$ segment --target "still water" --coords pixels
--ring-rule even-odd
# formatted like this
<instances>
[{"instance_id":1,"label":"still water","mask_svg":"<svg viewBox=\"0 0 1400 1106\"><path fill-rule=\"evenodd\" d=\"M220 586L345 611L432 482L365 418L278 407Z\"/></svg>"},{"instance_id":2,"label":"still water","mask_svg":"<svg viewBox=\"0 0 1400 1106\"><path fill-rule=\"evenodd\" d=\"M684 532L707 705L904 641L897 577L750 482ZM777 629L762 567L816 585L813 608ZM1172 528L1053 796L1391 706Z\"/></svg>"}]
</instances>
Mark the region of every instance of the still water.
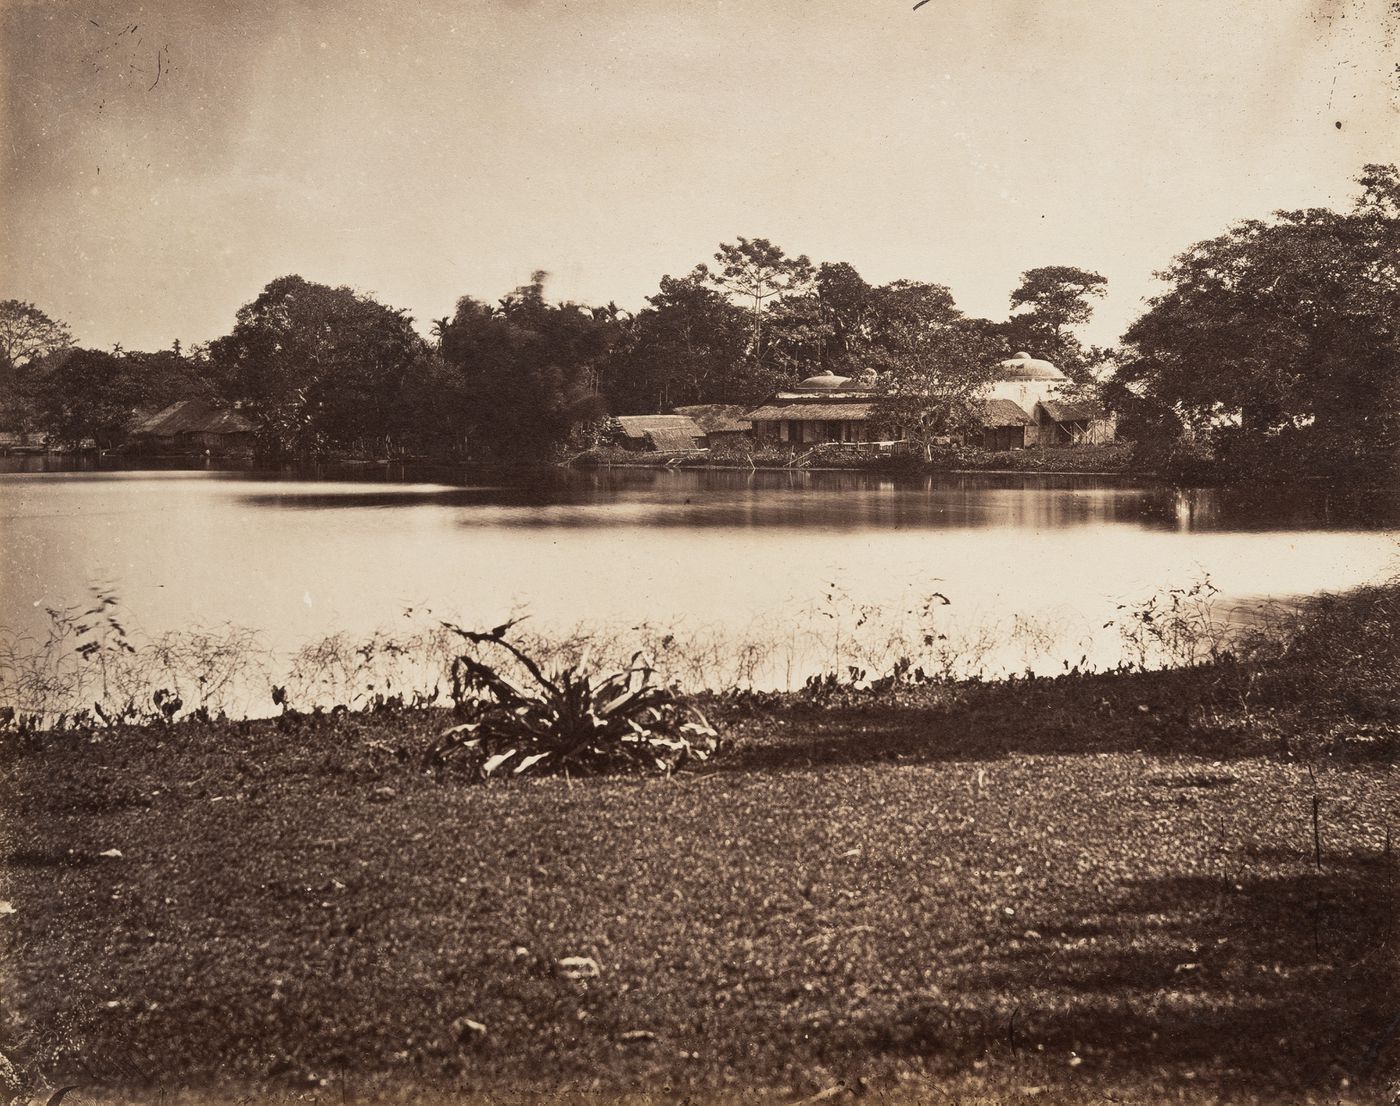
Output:
<instances>
[{"instance_id":1,"label":"still water","mask_svg":"<svg viewBox=\"0 0 1400 1106\"><path fill-rule=\"evenodd\" d=\"M263 644L283 656L337 630L356 636L416 619L450 618L481 628L525 612L537 633L604 627L625 637L638 626L735 642L786 641L752 678L770 686L791 683L840 659L882 663L867 640L863 657L855 643L871 626L936 629L945 642L981 641L976 664L982 671L1059 670L1065 661L1114 664L1122 650L1119 606L1208 577L1219 591L1217 611L1241 618L1267 601L1350 588L1397 572L1400 501L1293 490L1252 496L1213 490L1179 490L1131 479L974 475L896 481L867 474L617 469L484 479L456 471L418 472L379 467L295 475L217 471L0 473L0 624L12 632L41 634L48 608L85 601L95 585L116 593L135 633L231 623L258 630Z\"/></svg>"}]
</instances>

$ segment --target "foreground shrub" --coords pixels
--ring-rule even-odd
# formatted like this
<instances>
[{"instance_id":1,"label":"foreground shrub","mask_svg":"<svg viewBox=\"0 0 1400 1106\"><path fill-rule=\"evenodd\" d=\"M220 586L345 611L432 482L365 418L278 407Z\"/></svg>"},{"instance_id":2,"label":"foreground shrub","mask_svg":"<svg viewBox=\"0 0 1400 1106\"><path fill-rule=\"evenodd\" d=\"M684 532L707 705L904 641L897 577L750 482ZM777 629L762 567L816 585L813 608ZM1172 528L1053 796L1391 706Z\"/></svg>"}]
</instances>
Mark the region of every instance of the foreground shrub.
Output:
<instances>
[{"instance_id":1,"label":"foreground shrub","mask_svg":"<svg viewBox=\"0 0 1400 1106\"><path fill-rule=\"evenodd\" d=\"M603 675L588 670L586 661L547 675L535 660L505 637L513 622L486 633L447 626L471 645L502 649L525 674L518 684L495 665L470 652L457 656L451 665L452 697L458 714L468 719L446 731L430 753L436 762L465 761L478 776L620 771L673 771L688 763L706 760L718 750L719 736L700 711L689 704L676 687L658 682L656 671L640 652L626 669Z\"/></svg>"}]
</instances>

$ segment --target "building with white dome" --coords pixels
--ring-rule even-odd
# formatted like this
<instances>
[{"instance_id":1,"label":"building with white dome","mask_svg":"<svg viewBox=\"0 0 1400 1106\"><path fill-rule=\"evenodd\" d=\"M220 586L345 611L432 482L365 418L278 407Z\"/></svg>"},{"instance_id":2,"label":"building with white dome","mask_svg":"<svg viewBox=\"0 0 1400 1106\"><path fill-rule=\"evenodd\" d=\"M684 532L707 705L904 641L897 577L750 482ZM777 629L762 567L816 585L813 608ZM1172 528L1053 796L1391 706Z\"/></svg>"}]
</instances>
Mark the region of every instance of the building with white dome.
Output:
<instances>
[{"instance_id":1,"label":"building with white dome","mask_svg":"<svg viewBox=\"0 0 1400 1106\"><path fill-rule=\"evenodd\" d=\"M1069 383L1068 377L1051 362L1031 357L1030 353L1018 352L1011 358L999 362L992 379L984 394L984 399L1009 399L1029 415L1041 401L1057 398L1062 387Z\"/></svg>"},{"instance_id":2,"label":"building with white dome","mask_svg":"<svg viewBox=\"0 0 1400 1106\"><path fill-rule=\"evenodd\" d=\"M1044 446L1072 446L1110 443L1115 439L1116 421L1096 403L1066 395L1069 378L1051 362L1018 351L1013 357L999 362L990 382L982 392L979 403L984 428L982 446L997 450Z\"/></svg>"},{"instance_id":3,"label":"building with white dome","mask_svg":"<svg viewBox=\"0 0 1400 1106\"><path fill-rule=\"evenodd\" d=\"M991 450L1019 449L1028 446L1096 443L1113 440L1113 425L1094 405L1062 399L1062 391L1070 379L1051 362L1020 352L998 364L974 404L982 427L980 445ZM745 416L753 423L755 437L799 445L876 442L873 417L881 394L873 378L856 379L832 374L819 374L777 394Z\"/></svg>"},{"instance_id":4,"label":"building with white dome","mask_svg":"<svg viewBox=\"0 0 1400 1106\"><path fill-rule=\"evenodd\" d=\"M753 424L756 437L796 444L817 444L829 442L863 443L872 441L871 420L880 395L872 382L831 374L821 374L805 379L788 391L780 391L762 406L748 413L747 417Z\"/></svg>"}]
</instances>

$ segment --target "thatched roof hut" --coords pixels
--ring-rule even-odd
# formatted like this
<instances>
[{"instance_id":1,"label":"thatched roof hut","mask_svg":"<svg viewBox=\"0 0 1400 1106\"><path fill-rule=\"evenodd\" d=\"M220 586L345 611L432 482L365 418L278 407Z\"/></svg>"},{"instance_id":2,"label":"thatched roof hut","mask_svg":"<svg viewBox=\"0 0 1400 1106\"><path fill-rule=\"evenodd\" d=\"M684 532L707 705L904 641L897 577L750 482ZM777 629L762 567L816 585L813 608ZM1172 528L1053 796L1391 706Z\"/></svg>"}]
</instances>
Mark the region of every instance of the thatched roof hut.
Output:
<instances>
[{"instance_id":1,"label":"thatched roof hut","mask_svg":"<svg viewBox=\"0 0 1400 1106\"><path fill-rule=\"evenodd\" d=\"M836 420L866 421L871 418L876 405L873 401L863 402L823 403L801 402L782 402L781 397L747 413L753 422L765 422L785 420L815 421Z\"/></svg>"},{"instance_id":2,"label":"thatched roof hut","mask_svg":"<svg viewBox=\"0 0 1400 1106\"><path fill-rule=\"evenodd\" d=\"M1023 427L1032 424L1032 417L1016 403L1008 399L991 398L975 401L974 407L977 418L984 428Z\"/></svg>"},{"instance_id":3,"label":"thatched roof hut","mask_svg":"<svg viewBox=\"0 0 1400 1106\"><path fill-rule=\"evenodd\" d=\"M665 452L683 452L704 449L707 444L705 432L695 420L685 415L639 415L635 416L615 416L612 420L612 437L625 448L642 451Z\"/></svg>"},{"instance_id":4,"label":"thatched roof hut","mask_svg":"<svg viewBox=\"0 0 1400 1106\"><path fill-rule=\"evenodd\" d=\"M1072 401L1048 399L1038 402L1033 411L1036 443L1042 445L1097 445L1111 443L1116 435L1116 421L1098 402L1083 399Z\"/></svg>"},{"instance_id":5,"label":"thatched roof hut","mask_svg":"<svg viewBox=\"0 0 1400 1106\"><path fill-rule=\"evenodd\" d=\"M1072 422L1093 420L1104 416L1103 408L1095 402L1082 400L1072 402L1061 400L1043 400L1038 405L1045 418L1055 422Z\"/></svg>"},{"instance_id":6,"label":"thatched roof hut","mask_svg":"<svg viewBox=\"0 0 1400 1106\"><path fill-rule=\"evenodd\" d=\"M181 449L221 450L225 451L251 449L254 425L239 412L215 400L196 397L180 400L137 422L131 433L138 444Z\"/></svg>"},{"instance_id":7,"label":"thatched roof hut","mask_svg":"<svg viewBox=\"0 0 1400 1106\"><path fill-rule=\"evenodd\" d=\"M674 408L674 414L692 418L701 428L712 443L715 438L751 433L753 424L747 416L748 409L747 405L719 404L701 404Z\"/></svg>"},{"instance_id":8,"label":"thatched roof hut","mask_svg":"<svg viewBox=\"0 0 1400 1106\"><path fill-rule=\"evenodd\" d=\"M974 412L982 428L981 444L983 448L996 451L1025 448L1027 427L1032 425L1033 419L1021 406L1009 399L993 397L974 402Z\"/></svg>"}]
</instances>

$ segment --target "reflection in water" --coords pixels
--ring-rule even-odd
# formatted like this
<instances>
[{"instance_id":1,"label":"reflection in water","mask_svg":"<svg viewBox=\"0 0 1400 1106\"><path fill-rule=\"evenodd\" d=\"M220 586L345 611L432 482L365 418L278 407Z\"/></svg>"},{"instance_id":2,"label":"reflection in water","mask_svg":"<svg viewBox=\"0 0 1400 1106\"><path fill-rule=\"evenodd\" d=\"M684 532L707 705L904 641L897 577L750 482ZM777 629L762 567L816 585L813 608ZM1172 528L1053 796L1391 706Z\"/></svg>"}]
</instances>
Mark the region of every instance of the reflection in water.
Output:
<instances>
[{"instance_id":1,"label":"reflection in water","mask_svg":"<svg viewBox=\"0 0 1400 1106\"><path fill-rule=\"evenodd\" d=\"M883 627L907 624L935 590L953 599L938 623L966 651L983 641L989 670L1056 669L1065 661L1116 662L1118 605L1209 575L1222 591L1222 609L1359 584L1395 571L1397 497L1307 489L1258 491L1182 490L1126 478L976 474L895 480L866 473L626 469L517 473L354 465L293 473L187 471L22 473L0 476L0 623L28 633L43 631L43 606L82 600L92 582L110 583L144 633L226 622L253 627L283 653L333 631L362 635L401 622L405 607L486 626L525 610L539 630L608 627L623 636L644 625L722 639L786 641L782 670L767 672L769 682L800 681L815 661L793 645L809 627L833 627L832 606L876 612Z\"/></svg>"},{"instance_id":2,"label":"reflection in water","mask_svg":"<svg viewBox=\"0 0 1400 1106\"><path fill-rule=\"evenodd\" d=\"M57 455L0 457L0 476L108 483L116 479L187 481L194 477L232 483L255 505L302 510L359 507L403 507L426 503L450 506L551 507L612 505L624 501L656 505L654 523L686 525L687 519L670 517L680 505L699 507L690 517L696 524L811 525L973 525L1060 526L1097 522L1120 522L1190 531L1320 529L1382 529L1400 526L1400 484L1383 490L1294 485L1179 489L1132 477L974 473L893 478L875 473L835 470L683 470L643 467L576 470L550 466L500 471L460 465L414 465L384 462L304 464L276 470L192 468L181 460L143 461L141 469L125 469L123 459ZM549 525L568 524L569 515L559 512ZM514 524L542 524L521 516Z\"/></svg>"},{"instance_id":3,"label":"reflection in water","mask_svg":"<svg viewBox=\"0 0 1400 1106\"><path fill-rule=\"evenodd\" d=\"M424 506L520 508L491 516L492 525L558 527L633 524L690 527L819 527L840 529L934 527L1004 527L1039 529L1111 523L1190 531L1369 528L1400 520L1400 503L1370 494L1339 494L1322 489L1272 489L1265 495L1222 489L1173 489L1150 482L1097 477L964 474L895 479L853 472L711 471L623 468L586 472L548 472L526 482L484 484L356 484L269 482L244 495L250 505L298 510ZM482 520L468 516L462 524L475 526Z\"/></svg>"}]
</instances>

